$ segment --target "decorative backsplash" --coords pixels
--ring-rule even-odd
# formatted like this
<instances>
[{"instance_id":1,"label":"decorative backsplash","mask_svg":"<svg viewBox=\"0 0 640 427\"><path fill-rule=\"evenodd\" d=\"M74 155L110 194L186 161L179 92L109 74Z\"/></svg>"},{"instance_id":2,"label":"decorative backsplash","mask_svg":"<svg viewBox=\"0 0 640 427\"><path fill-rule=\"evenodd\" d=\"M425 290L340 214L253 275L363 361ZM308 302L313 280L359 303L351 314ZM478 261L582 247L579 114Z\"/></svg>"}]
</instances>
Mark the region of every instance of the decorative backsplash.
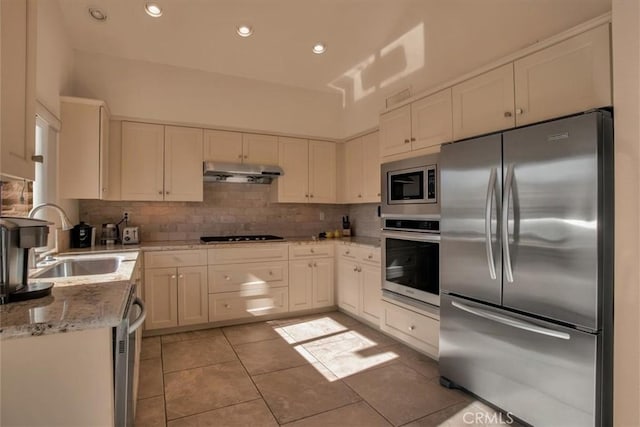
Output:
<instances>
[{"instance_id":1,"label":"decorative backsplash","mask_svg":"<svg viewBox=\"0 0 640 427\"><path fill-rule=\"evenodd\" d=\"M252 185L225 183L204 183L204 202L146 202L81 200L79 204L80 219L96 227L99 234L103 223L118 222L126 210L130 216L129 225L140 225L142 241L191 240L199 239L203 235L258 234L272 234L286 237L318 235L319 232L340 229L342 216L349 215L356 236L379 237L380 220L377 216L377 205L284 204L270 202L270 185ZM319 218L324 215L324 221Z\"/></svg>"}]
</instances>

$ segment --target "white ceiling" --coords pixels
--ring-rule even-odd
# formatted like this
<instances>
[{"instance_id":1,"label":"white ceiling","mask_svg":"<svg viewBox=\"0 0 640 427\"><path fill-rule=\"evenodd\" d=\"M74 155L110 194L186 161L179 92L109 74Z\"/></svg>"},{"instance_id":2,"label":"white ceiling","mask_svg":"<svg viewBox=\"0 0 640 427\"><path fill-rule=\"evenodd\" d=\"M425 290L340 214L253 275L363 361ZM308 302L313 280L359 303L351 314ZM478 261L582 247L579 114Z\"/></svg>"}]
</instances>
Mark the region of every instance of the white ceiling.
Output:
<instances>
[{"instance_id":1,"label":"white ceiling","mask_svg":"<svg viewBox=\"0 0 640 427\"><path fill-rule=\"evenodd\" d=\"M610 10L612 0L157 0L164 10L163 16L155 19L145 15L144 0L59 0L72 46L78 50L201 70L323 91L353 83L354 78L363 80L358 87L382 87L401 77L414 73L427 73L435 83L450 79L492 60ZM101 8L109 16L106 22L95 22L88 14L88 6ZM255 28L253 37L240 38L234 28L244 22ZM324 55L314 55L310 49L316 41L324 41L329 47Z\"/></svg>"}]
</instances>

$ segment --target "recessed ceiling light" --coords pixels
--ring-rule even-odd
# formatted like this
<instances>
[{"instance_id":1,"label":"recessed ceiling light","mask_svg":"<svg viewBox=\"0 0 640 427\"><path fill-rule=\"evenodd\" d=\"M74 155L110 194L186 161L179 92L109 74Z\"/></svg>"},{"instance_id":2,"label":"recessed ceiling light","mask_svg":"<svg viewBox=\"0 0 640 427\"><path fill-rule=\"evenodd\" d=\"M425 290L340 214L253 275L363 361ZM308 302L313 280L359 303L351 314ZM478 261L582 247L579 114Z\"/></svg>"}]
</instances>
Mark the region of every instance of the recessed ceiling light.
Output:
<instances>
[{"instance_id":1,"label":"recessed ceiling light","mask_svg":"<svg viewBox=\"0 0 640 427\"><path fill-rule=\"evenodd\" d=\"M248 37L252 35L253 33L253 31L251 27L247 25L242 25L238 27L237 28L237 34L242 37Z\"/></svg>"},{"instance_id":2,"label":"recessed ceiling light","mask_svg":"<svg viewBox=\"0 0 640 427\"><path fill-rule=\"evenodd\" d=\"M89 8L89 13L92 18L98 21L106 21L107 17L106 12L105 14L102 10L95 8Z\"/></svg>"},{"instance_id":3,"label":"recessed ceiling light","mask_svg":"<svg viewBox=\"0 0 640 427\"><path fill-rule=\"evenodd\" d=\"M162 16L162 12L163 13L161 8L158 4L154 3L146 3L145 8L146 13L151 16L154 17L158 17Z\"/></svg>"},{"instance_id":4,"label":"recessed ceiling light","mask_svg":"<svg viewBox=\"0 0 640 427\"><path fill-rule=\"evenodd\" d=\"M326 50L326 45L322 43L316 43L313 47L312 49L313 53L318 54L323 54Z\"/></svg>"}]
</instances>

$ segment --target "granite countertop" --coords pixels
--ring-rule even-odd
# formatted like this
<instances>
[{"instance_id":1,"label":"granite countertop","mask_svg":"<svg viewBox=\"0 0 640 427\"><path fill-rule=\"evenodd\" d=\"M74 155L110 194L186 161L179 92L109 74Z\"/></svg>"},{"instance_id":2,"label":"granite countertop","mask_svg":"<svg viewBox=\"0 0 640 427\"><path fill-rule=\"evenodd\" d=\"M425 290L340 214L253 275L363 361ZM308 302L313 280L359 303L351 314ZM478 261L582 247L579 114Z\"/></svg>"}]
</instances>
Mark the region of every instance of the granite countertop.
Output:
<instances>
[{"instance_id":1,"label":"granite countertop","mask_svg":"<svg viewBox=\"0 0 640 427\"><path fill-rule=\"evenodd\" d=\"M62 278L31 278L30 282L54 282L51 295L43 298L0 305L0 340L101 328L116 327L121 321L131 289L131 281L139 251L129 251L127 252L117 252L109 255L122 257L122 262L116 272L108 274ZM57 261L72 258L92 259L103 258L104 254L93 253L88 255L64 256L57 257ZM32 276L48 266L30 272Z\"/></svg>"}]
</instances>

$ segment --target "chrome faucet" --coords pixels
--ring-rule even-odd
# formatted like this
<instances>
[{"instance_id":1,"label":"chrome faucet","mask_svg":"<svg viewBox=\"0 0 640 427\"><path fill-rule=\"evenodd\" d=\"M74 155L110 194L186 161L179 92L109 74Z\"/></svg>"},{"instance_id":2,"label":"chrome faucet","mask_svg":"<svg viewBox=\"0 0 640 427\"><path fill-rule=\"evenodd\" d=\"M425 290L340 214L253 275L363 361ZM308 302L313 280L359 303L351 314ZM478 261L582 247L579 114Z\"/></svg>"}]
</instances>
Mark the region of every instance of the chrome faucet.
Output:
<instances>
[{"instance_id":1,"label":"chrome faucet","mask_svg":"<svg viewBox=\"0 0 640 427\"><path fill-rule=\"evenodd\" d=\"M55 204L51 203L45 203L39 205L32 208L28 214L28 218L34 218L36 213L41 210L45 208L50 208L56 211L59 215L61 219L62 225L62 230L69 230L73 228L71 221L67 215L61 207Z\"/></svg>"}]
</instances>

